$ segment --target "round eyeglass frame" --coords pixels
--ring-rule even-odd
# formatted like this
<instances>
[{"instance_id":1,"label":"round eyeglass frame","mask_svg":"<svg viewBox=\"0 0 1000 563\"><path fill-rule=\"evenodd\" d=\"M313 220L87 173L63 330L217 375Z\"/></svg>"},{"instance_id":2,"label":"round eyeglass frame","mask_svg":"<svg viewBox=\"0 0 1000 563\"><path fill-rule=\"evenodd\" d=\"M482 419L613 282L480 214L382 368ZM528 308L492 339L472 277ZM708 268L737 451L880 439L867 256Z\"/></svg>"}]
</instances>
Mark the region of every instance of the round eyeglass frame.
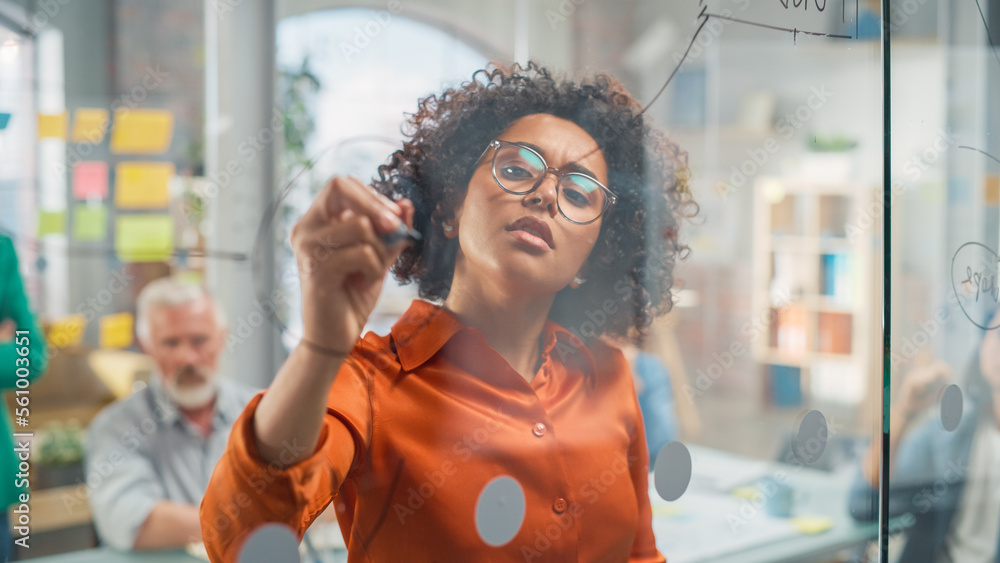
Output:
<instances>
[{"instance_id":1,"label":"round eyeglass frame","mask_svg":"<svg viewBox=\"0 0 1000 563\"><path fill-rule=\"evenodd\" d=\"M491 162L491 173L496 184L506 192L515 195L526 195L538 190L548 173L554 174L557 179L557 186L564 176L580 176L594 182L604 190L606 196L604 204L599 214L591 220L582 222L571 219L561 208L560 189L556 190L556 199L557 207L561 215L572 223L583 225L589 224L601 218L617 200L617 195L601 182L587 174L576 172L563 172L558 169L549 166L542 155L532 148L520 143L494 139L489 144L480 157L480 162L490 149L494 150ZM545 173L535 183L531 189L521 192L511 190L505 187L497 176L496 167L496 160L498 152L505 145L510 145L529 151L540 159L545 167Z\"/></svg>"}]
</instances>

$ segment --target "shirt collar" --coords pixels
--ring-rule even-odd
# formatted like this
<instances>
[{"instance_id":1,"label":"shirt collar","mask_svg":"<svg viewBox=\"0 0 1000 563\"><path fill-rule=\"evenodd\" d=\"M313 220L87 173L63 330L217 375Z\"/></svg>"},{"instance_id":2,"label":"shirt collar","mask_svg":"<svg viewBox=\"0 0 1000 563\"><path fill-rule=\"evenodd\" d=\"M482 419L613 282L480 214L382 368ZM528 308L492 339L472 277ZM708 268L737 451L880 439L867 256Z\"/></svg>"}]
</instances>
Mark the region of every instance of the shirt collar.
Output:
<instances>
[{"instance_id":1,"label":"shirt collar","mask_svg":"<svg viewBox=\"0 0 1000 563\"><path fill-rule=\"evenodd\" d=\"M419 299L413 301L407 311L399 318L390 331L402 369L410 371L432 358L453 336L462 330L477 331L464 325L453 313L438 305ZM591 375L596 374L596 364L591 353L582 340L549 318L543 328L543 364L549 357L564 364L572 364Z\"/></svg>"}]
</instances>

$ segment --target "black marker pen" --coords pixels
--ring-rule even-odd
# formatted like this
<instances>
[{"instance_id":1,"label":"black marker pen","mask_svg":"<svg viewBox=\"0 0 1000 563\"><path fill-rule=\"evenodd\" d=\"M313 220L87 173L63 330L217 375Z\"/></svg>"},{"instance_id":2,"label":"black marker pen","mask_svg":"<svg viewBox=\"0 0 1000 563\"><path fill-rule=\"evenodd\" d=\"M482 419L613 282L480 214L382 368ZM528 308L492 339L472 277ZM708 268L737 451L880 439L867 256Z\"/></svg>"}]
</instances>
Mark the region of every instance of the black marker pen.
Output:
<instances>
[{"instance_id":1,"label":"black marker pen","mask_svg":"<svg viewBox=\"0 0 1000 563\"><path fill-rule=\"evenodd\" d=\"M414 243L422 239L422 235L418 231L408 228L404 223L400 222L396 232L387 233L380 235L380 238L386 246L393 246L402 240L406 240Z\"/></svg>"}]
</instances>

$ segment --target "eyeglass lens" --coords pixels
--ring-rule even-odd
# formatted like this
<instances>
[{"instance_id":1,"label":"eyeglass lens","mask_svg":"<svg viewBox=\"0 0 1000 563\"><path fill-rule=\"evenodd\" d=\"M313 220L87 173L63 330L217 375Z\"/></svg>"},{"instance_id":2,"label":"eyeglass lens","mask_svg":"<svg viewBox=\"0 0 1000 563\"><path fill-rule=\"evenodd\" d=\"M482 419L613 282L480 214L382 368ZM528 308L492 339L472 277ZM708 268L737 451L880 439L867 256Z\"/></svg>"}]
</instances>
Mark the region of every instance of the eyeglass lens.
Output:
<instances>
[{"instance_id":1,"label":"eyeglass lens","mask_svg":"<svg viewBox=\"0 0 1000 563\"><path fill-rule=\"evenodd\" d=\"M529 149L515 145L504 144L497 151L494 161L494 173L503 188L511 193L522 194L530 192L543 182L547 169L545 161L538 155ZM606 191L591 177L578 173L560 173L557 188L558 205L560 210L568 219L578 222L587 222L596 219L602 212L606 204Z\"/></svg>"}]
</instances>

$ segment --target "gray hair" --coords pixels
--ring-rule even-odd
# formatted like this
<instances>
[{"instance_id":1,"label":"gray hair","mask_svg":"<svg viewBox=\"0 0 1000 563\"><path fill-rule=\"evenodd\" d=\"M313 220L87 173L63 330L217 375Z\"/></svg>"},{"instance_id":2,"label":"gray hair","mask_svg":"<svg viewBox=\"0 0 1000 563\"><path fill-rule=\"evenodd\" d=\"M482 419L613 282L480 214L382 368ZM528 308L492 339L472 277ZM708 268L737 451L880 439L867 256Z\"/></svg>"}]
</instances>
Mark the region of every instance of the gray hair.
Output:
<instances>
[{"instance_id":1,"label":"gray hair","mask_svg":"<svg viewBox=\"0 0 1000 563\"><path fill-rule=\"evenodd\" d=\"M151 335L149 321L150 312L157 307L166 306L178 306L199 301L205 297L212 303L217 323L222 327L227 326L224 310L212 297L205 287L176 276L171 276L157 279L147 284L140 293L137 300L136 330L139 341L146 346L150 345Z\"/></svg>"}]
</instances>

